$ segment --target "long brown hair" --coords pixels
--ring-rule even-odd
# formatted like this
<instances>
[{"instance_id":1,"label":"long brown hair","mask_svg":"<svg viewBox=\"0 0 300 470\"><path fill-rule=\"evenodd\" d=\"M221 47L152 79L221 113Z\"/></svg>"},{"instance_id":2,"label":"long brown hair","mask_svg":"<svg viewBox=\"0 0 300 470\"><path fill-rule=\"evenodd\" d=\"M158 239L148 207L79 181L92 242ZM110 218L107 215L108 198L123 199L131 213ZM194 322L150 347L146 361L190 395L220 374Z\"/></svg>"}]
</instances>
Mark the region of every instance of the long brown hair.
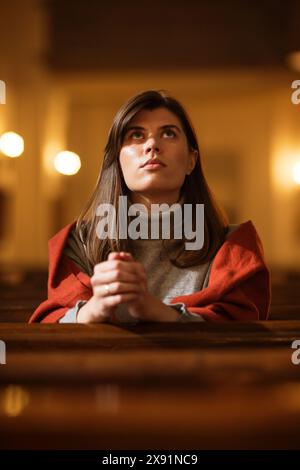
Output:
<instances>
[{"instance_id":1,"label":"long brown hair","mask_svg":"<svg viewBox=\"0 0 300 470\"><path fill-rule=\"evenodd\" d=\"M124 180L119 160L120 151L126 131L132 119L142 110L151 110L163 107L168 109L177 116L182 124L190 150L198 151L197 162L192 172L186 176L180 194L184 196L184 203L192 204L194 208L198 204L204 204L205 215L204 220L204 246L199 250L184 250L185 239L164 241L163 244L165 252L172 263L178 267L188 267L205 263L212 260L225 239L228 226L228 220L222 209L218 205L206 181L202 167L196 134L187 113L179 102L162 90L148 90L130 98L118 111L112 123L104 153L103 164L94 191L77 221L76 232L84 242L86 247L86 254L89 262L92 266L107 259L108 254L112 251L130 251L131 240L118 238L119 226L117 217L117 239L110 238L100 239L96 232L97 220L96 209L100 203L111 203L118 214L119 206L119 196L129 196L129 191Z\"/></svg>"}]
</instances>

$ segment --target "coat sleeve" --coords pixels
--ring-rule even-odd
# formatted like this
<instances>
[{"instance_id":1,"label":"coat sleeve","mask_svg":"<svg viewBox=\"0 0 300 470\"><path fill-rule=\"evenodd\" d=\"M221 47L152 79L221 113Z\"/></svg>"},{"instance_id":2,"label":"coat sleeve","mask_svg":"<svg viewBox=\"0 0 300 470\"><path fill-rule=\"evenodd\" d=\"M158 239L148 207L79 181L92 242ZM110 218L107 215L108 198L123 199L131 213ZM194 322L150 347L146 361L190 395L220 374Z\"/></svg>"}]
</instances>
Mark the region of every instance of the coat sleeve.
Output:
<instances>
[{"instance_id":1,"label":"coat sleeve","mask_svg":"<svg viewBox=\"0 0 300 470\"><path fill-rule=\"evenodd\" d=\"M197 305L187 307L189 311L200 315L207 321L213 322L236 321L251 321L266 320L268 317L270 302L270 284L269 273L267 268L255 273L240 284L233 287L219 299L206 305L198 306Z\"/></svg>"},{"instance_id":2,"label":"coat sleeve","mask_svg":"<svg viewBox=\"0 0 300 470\"><path fill-rule=\"evenodd\" d=\"M47 300L41 303L30 318L29 323L39 322L42 323L55 323L59 321L66 313L69 309L69 307L64 307L60 306L55 302L51 301L47 299Z\"/></svg>"},{"instance_id":3,"label":"coat sleeve","mask_svg":"<svg viewBox=\"0 0 300 470\"><path fill-rule=\"evenodd\" d=\"M76 264L71 261L67 256L63 256L59 264L59 268L55 276L49 274L48 287L48 299L41 303L30 318L29 323L39 322L42 323L57 323L66 313L70 308L74 307L78 300L88 300L92 295L89 277L80 271Z\"/></svg>"},{"instance_id":4,"label":"coat sleeve","mask_svg":"<svg viewBox=\"0 0 300 470\"><path fill-rule=\"evenodd\" d=\"M172 299L172 303L183 302L190 313L201 315L204 320L213 322L234 321L248 321L267 320L269 311L271 296L270 274L264 258L262 243L251 221L244 224L227 239L213 259L208 286L200 291Z\"/></svg>"}]
</instances>

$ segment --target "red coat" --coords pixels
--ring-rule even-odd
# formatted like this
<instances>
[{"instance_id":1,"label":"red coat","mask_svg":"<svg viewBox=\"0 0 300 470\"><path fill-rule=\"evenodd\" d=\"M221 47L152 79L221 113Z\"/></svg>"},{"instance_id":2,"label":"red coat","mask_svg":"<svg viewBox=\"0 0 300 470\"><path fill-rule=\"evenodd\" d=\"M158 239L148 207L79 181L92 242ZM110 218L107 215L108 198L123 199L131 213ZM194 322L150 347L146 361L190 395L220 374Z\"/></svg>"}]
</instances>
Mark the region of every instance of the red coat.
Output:
<instances>
[{"instance_id":1,"label":"red coat","mask_svg":"<svg viewBox=\"0 0 300 470\"><path fill-rule=\"evenodd\" d=\"M262 245L254 226L250 220L239 226L225 241L217 253L212 263L208 287L195 293L174 298L171 303L183 302L190 312L201 314L205 320L214 322L230 320L244 321L267 320L271 297L270 288L270 274L265 262ZM69 224L54 236L49 242L49 260L48 299L39 306L30 318L29 322L56 323L79 300L87 300L93 295L89 276L81 271L79 267L62 253L69 234L75 224Z\"/></svg>"}]
</instances>

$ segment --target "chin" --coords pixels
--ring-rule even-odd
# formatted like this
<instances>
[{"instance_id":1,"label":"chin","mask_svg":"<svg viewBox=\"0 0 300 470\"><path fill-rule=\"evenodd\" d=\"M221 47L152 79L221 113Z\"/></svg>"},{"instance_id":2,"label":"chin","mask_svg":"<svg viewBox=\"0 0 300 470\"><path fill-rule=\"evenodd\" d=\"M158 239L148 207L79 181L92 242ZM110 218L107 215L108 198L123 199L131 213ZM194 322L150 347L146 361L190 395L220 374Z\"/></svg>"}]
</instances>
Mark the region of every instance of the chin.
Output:
<instances>
[{"instance_id":1,"label":"chin","mask_svg":"<svg viewBox=\"0 0 300 470\"><path fill-rule=\"evenodd\" d=\"M173 189L174 188L170 188L165 184L161 181L159 183L147 184L144 185L139 187L139 188L134 190L142 192L145 191L154 191L152 190L161 191L172 191Z\"/></svg>"}]
</instances>

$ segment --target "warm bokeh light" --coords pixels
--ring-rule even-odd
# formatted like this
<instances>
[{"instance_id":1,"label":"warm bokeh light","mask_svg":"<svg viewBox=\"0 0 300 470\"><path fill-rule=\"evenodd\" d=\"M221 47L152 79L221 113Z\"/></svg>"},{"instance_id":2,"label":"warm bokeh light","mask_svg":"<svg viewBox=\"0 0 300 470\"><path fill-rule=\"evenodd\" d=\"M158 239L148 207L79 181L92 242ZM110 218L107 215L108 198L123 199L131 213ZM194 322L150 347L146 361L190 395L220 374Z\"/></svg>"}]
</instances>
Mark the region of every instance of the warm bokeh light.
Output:
<instances>
[{"instance_id":1,"label":"warm bokeh light","mask_svg":"<svg viewBox=\"0 0 300 470\"><path fill-rule=\"evenodd\" d=\"M24 149L24 141L22 137L16 133L14 132L5 132L0 138L0 150L5 156L13 158L18 157L23 153Z\"/></svg>"},{"instance_id":2,"label":"warm bokeh light","mask_svg":"<svg viewBox=\"0 0 300 470\"><path fill-rule=\"evenodd\" d=\"M17 417L22 413L29 403L29 395L25 388L21 386L15 385L10 385L2 390L1 402L2 406L2 410L7 416L12 417Z\"/></svg>"},{"instance_id":3,"label":"warm bokeh light","mask_svg":"<svg viewBox=\"0 0 300 470\"><path fill-rule=\"evenodd\" d=\"M295 184L300 184L300 150L286 147L282 147L277 149L276 153L274 154L273 161L272 169L273 177L276 186L282 190L289 192L294 190Z\"/></svg>"},{"instance_id":4,"label":"warm bokeh light","mask_svg":"<svg viewBox=\"0 0 300 470\"><path fill-rule=\"evenodd\" d=\"M293 70L297 72L299 72L300 70L300 51L295 51L291 52L287 55L286 60L287 65Z\"/></svg>"},{"instance_id":5,"label":"warm bokeh light","mask_svg":"<svg viewBox=\"0 0 300 470\"><path fill-rule=\"evenodd\" d=\"M80 169L81 167L81 162L80 158L76 153L68 151L63 151L58 153L55 157L54 162L54 166L57 171L58 172L65 175L73 175L77 173Z\"/></svg>"},{"instance_id":6,"label":"warm bokeh light","mask_svg":"<svg viewBox=\"0 0 300 470\"><path fill-rule=\"evenodd\" d=\"M300 185L300 161L297 163L296 163L293 169L293 177L295 182Z\"/></svg>"}]
</instances>

